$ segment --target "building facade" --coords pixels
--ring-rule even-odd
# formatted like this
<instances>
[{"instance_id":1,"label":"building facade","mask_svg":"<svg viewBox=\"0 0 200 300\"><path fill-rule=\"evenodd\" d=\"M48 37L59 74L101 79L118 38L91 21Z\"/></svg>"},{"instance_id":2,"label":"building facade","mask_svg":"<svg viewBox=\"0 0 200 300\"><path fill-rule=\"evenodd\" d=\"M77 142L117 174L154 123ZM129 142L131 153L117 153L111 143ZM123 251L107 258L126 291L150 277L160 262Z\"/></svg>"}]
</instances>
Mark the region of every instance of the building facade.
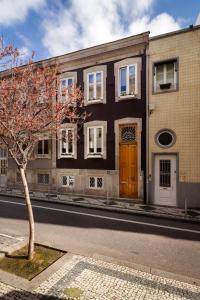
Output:
<instances>
[{"instance_id":1,"label":"building facade","mask_svg":"<svg viewBox=\"0 0 200 300\"><path fill-rule=\"evenodd\" d=\"M200 26L190 28L151 38L149 44L149 122L149 161L148 166L149 188L149 202L154 204L184 207L186 202L188 207L200 207Z\"/></svg>"},{"instance_id":2,"label":"building facade","mask_svg":"<svg viewBox=\"0 0 200 300\"><path fill-rule=\"evenodd\" d=\"M86 111L91 114L81 128L73 124L64 124L58 135L58 140L52 139L47 135L42 136L34 152L32 160L28 164L27 175L31 190L65 193L70 194L99 196L113 198L127 198L143 202L145 193L146 147L146 50L148 46L148 32L135 36L68 54L47 60L50 63L56 60L59 65L61 82L60 91L62 96L62 89L74 83L84 88L84 102ZM7 178L2 179L3 184L7 183L8 187L20 188L20 177L13 161L8 158L8 167Z\"/></svg>"}]
</instances>

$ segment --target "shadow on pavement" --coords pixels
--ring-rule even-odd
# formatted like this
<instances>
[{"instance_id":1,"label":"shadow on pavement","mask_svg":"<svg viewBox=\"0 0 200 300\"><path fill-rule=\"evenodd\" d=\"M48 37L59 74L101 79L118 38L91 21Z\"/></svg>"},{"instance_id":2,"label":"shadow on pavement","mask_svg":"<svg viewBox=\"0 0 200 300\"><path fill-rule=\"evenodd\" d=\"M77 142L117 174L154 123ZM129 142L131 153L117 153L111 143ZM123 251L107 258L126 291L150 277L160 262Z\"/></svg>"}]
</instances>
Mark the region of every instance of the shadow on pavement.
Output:
<instances>
[{"instance_id":1,"label":"shadow on pavement","mask_svg":"<svg viewBox=\"0 0 200 300\"><path fill-rule=\"evenodd\" d=\"M0 296L0 300L34 300L65 300L68 298L62 298L51 295L48 295L48 296L36 293L33 293L25 291L15 291L17 290L10 292L5 294L4 296ZM71 300L70 298L67 299Z\"/></svg>"}]
</instances>

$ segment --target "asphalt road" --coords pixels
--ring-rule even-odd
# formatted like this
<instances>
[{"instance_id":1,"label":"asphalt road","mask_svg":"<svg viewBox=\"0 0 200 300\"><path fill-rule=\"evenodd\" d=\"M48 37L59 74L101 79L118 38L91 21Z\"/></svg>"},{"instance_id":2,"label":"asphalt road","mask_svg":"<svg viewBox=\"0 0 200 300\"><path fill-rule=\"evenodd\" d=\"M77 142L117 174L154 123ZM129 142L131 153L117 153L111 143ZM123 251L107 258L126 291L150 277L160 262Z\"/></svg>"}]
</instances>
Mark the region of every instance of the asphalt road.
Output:
<instances>
[{"instance_id":1,"label":"asphalt road","mask_svg":"<svg viewBox=\"0 0 200 300\"><path fill-rule=\"evenodd\" d=\"M76 207L67 205L46 203L36 201L32 201L36 225L36 242L45 244L68 251L73 253L102 258L102 256L112 259L119 260L131 265L135 263L174 273L196 278L200 279L200 225L198 224L149 217L136 215L130 215ZM27 236L28 232L27 216L26 207L23 200L7 197L0 196L0 233Z\"/></svg>"}]
</instances>

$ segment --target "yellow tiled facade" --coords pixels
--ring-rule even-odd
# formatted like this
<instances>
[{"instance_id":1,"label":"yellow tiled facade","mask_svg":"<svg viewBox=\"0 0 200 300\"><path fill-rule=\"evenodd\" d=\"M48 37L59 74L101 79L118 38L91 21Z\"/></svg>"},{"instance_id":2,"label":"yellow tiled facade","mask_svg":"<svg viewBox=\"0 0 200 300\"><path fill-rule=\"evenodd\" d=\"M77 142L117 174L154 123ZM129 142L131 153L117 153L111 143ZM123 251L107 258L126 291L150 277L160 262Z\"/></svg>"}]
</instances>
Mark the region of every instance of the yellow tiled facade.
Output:
<instances>
[{"instance_id":1,"label":"yellow tiled facade","mask_svg":"<svg viewBox=\"0 0 200 300\"><path fill-rule=\"evenodd\" d=\"M153 163L152 158L154 153L176 153L178 158L178 166L177 179L178 183L185 183L200 184L200 26L193 28L162 36L151 39L149 45L149 105L152 110L149 116L149 177L151 182L153 170ZM153 63L175 58L178 60L178 87L177 91L169 91L158 93L153 93ZM158 146L155 141L155 136L158 131L167 128L175 132L176 136L176 143L168 149L164 149ZM199 195L199 204L200 202L200 193Z\"/></svg>"}]
</instances>

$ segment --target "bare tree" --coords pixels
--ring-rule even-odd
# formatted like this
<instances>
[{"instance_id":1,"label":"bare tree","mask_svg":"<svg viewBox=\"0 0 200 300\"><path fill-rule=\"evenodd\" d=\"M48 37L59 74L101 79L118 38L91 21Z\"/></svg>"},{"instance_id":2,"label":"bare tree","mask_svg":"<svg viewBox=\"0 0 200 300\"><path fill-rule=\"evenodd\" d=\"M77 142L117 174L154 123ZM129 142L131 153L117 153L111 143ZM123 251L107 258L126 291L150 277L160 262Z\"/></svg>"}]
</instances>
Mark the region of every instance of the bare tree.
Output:
<instances>
[{"instance_id":1,"label":"bare tree","mask_svg":"<svg viewBox=\"0 0 200 300\"><path fill-rule=\"evenodd\" d=\"M0 140L7 147L9 154L13 159L17 165L21 176L25 197L26 204L28 212L29 230L28 259L32 260L34 253L34 248L35 232L33 212L30 199L29 188L26 175L27 163L31 158L34 148L39 141L42 133L48 133L52 136L58 136L57 133L63 122L79 123L83 123L86 117L86 113L83 107L83 94L80 88L72 85L70 88L62 89L62 102L59 98L59 79L56 66L51 66L46 63L34 63L30 59L25 65L21 65L21 60L19 55L19 51L12 46L4 47L0 47L0 58L11 57L16 62L7 70L0 73Z\"/></svg>"}]
</instances>

